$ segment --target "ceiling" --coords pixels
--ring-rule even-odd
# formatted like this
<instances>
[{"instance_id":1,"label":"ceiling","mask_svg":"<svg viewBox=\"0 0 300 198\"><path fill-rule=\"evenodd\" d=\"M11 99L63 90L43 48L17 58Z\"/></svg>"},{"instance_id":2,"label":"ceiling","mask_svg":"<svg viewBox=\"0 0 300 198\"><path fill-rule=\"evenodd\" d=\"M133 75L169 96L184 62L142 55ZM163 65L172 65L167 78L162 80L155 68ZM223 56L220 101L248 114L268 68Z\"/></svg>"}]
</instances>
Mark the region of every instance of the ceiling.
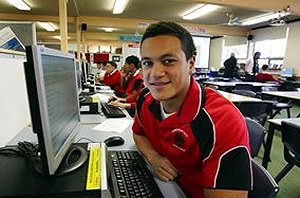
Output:
<instances>
[{"instance_id":1,"label":"ceiling","mask_svg":"<svg viewBox=\"0 0 300 198\"><path fill-rule=\"evenodd\" d=\"M288 16L287 21L299 19L300 13L300 6L295 4L297 0L286 0L283 4L281 0L269 1L273 4L267 3L261 4L261 0L246 0L242 1L234 0L211 0L207 2L221 5L221 8L203 17L189 21L181 19L183 13L202 2L198 0L130 0L124 12L118 15L112 15L112 8L115 0L68 0L67 8L68 24L68 34L71 43L76 41L76 27L85 22L88 28L85 33L85 41L90 42L109 42L118 45L118 35L123 34L142 34L148 24L160 20L175 21L182 24L192 32L201 34L205 33L215 36L221 36L225 34L239 36L246 36L252 28L262 27L268 24L264 23L249 27L231 26L226 25L229 19L226 13L232 13L234 17L238 17L237 20L241 20L262 14L270 11L281 10L287 5L291 5L291 10L295 9L293 15ZM23 0L32 7L31 11L20 11L9 4L7 0L0 0L0 20L37 21L50 21L55 23L59 28L59 0ZM52 37L59 34L59 29L55 32L46 32L37 25L37 31L38 41L43 42L60 42ZM118 29L112 33L107 33L100 28L104 27L113 27Z\"/></svg>"}]
</instances>

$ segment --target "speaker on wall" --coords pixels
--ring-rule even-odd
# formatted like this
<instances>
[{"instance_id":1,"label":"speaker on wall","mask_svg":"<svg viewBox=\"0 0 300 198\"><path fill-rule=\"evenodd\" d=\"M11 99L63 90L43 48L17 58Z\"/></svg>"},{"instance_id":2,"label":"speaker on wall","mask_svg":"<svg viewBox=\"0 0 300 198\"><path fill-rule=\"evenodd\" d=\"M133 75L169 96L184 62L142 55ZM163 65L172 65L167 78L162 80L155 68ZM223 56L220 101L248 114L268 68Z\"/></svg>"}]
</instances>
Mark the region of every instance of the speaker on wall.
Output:
<instances>
[{"instance_id":1,"label":"speaker on wall","mask_svg":"<svg viewBox=\"0 0 300 198\"><path fill-rule=\"evenodd\" d=\"M86 23L82 23L81 26L81 30L83 31L87 31L87 24Z\"/></svg>"},{"instance_id":2,"label":"speaker on wall","mask_svg":"<svg viewBox=\"0 0 300 198\"><path fill-rule=\"evenodd\" d=\"M253 39L253 35L248 35L247 38L248 40L252 40Z\"/></svg>"}]
</instances>

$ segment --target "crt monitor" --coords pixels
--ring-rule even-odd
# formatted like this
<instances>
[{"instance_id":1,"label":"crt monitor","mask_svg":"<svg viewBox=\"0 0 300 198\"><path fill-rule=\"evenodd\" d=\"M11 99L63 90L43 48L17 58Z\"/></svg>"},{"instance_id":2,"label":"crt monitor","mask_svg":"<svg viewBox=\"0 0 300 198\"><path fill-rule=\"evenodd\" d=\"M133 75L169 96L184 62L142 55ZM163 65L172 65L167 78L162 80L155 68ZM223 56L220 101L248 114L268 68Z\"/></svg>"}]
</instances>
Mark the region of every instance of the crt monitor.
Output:
<instances>
[{"instance_id":1,"label":"crt monitor","mask_svg":"<svg viewBox=\"0 0 300 198\"><path fill-rule=\"evenodd\" d=\"M27 61L24 65L30 111L33 131L37 134L40 153L40 157L35 164L36 170L46 175L64 174L80 166L87 158L87 153L80 147L71 147L75 137L79 130L80 120L76 80L76 69L74 55L41 46L26 46L26 55ZM71 164L65 163L69 161L64 156L72 156L70 150L80 154L77 161Z\"/></svg>"},{"instance_id":2,"label":"crt monitor","mask_svg":"<svg viewBox=\"0 0 300 198\"><path fill-rule=\"evenodd\" d=\"M283 77L293 77L293 68L282 68L281 75Z\"/></svg>"}]
</instances>

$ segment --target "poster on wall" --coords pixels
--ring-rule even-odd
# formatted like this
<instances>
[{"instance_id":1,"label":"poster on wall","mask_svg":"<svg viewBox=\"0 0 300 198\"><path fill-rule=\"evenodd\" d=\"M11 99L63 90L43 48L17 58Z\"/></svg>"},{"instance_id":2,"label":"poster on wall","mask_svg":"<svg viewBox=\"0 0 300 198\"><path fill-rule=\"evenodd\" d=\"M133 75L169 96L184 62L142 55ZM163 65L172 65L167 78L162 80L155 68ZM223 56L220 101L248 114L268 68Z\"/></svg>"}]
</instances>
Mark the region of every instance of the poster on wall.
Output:
<instances>
[{"instance_id":1,"label":"poster on wall","mask_svg":"<svg viewBox=\"0 0 300 198\"><path fill-rule=\"evenodd\" d=\"M3 49L12 51L16 51L25 52L25 48L24 46L15 34L10 27L6 27L0 30L0 48Z\"/></svg>"}]
</instances>

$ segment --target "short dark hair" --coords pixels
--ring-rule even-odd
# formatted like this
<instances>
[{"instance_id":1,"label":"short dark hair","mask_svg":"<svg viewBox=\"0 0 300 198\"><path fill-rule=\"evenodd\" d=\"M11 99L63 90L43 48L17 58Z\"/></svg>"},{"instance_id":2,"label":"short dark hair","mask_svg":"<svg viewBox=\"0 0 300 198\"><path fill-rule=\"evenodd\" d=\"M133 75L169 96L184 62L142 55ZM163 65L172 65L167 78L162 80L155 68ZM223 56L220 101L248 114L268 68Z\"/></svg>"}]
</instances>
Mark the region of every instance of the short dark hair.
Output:
<instances>
[{"instance_id":1,"label":"short dark hair","mask_svg":"<svg viewBox=\"0 0 300 198\"><path fill-rule=\"evenodd\" d=\"M139 69L140 65L139 67L140 64L139 63L140 61L138 57L133 55L129 56L125 59L126 64L127 63L130 64L134 64L135 68L138 69Z\"/></svg>"},{"instance_id":2,"label":"short dark hair","mask_svg":"<svg viewBox=\"0 0 300 198\"><path fill-rule=\"evenodd\" d=\"M113 61L109 61L108 64L112 65L113 67L117 68L117 64Z\"/></svg>"},{"instance_id":3,"label":"short dark hair","mask_svg":"<svg viewBox=\"0 0 300 198\"><path fill-rule=\"evenodd\" d=\"M262 70L267 70L269 66L266 64L265 63L262 67Z\"/></svg>"},{"instance_id":4,"label":"short dark hair","mask_svg":"<svg viewBox=\"0 0 300 198\"><path fill-rule=\"evenodd\" d=\"M160 21L162 22L155 23L150 25L146 30L143 36L141 41L141 45L142 45L144 40L148 38L149 38L162 35L169 35L177 37L180 40L181 44L181 48L185 54L186 58L186 60L188 60L194 55L196 55L196 48L194 44L193 39L190 33L184 28L176 23L172 22L168 22Z\"/></svg>"}]
</instances>

